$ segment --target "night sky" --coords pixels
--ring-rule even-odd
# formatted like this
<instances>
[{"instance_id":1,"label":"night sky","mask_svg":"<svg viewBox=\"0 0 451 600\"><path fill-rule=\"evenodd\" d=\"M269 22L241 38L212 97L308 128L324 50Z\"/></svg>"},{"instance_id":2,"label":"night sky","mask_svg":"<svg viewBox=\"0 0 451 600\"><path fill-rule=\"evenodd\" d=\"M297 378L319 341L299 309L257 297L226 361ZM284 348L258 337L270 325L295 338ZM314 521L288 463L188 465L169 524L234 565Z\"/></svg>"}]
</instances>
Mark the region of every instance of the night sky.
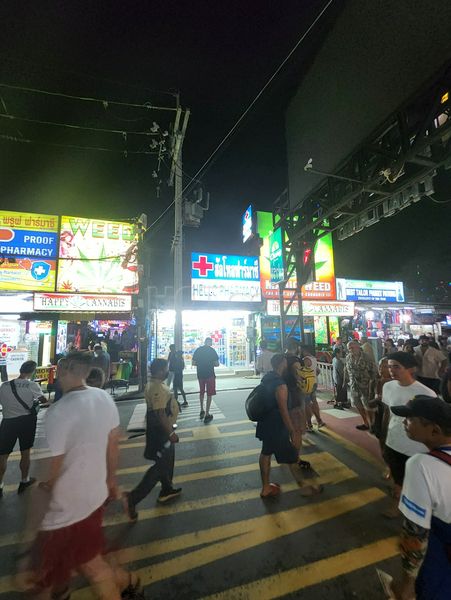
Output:
<instances>
[{"instance_id":1,"label":"night sky","mask_svg":"<svg viewBox=\"0 0 451 600\"><path fill-rule=\"evenodd\" d=\"M174 106L174 96L167 92L180 91L181 104L192 111L184 149L184 170L187 176L194 174L288 53L297 40L326 4L325 0L304 0L228 2L185 2L181 0L86 2L4 2L1 11L1 83L141 104L147 101L157 105ZM164 164L157 179L151 177L156 164L153 157L106 153L0 140L0 176L2 184L0 208L127 220L145 211L151 224L172 200L172 190L166 187L167 170ZM185 249L241 253L241 214L249 203L267 211L287 184L284 124L285 108L343 4L338 0L331 7L202 178L204 190L211 192L211 206L199 230L187 230ZM348 240L335 243L337 274L352 277L405 279L421 288L424 279L445 280L451 271L448 228L450 205L424 201ZM96 105L36 95L0 88L0 112L32 118L99 127L140 131L147 130L155 119L163 126L166 117L128 108ZM121 136L83 132L16 121L0 120L0 134L67 145L97 145L122 150L126 147ZM171 266L168 257L172 236L172 211L148 235L155 284L171 283ZM127 149L145 149L145 138L128 136ZM437 199L446 200L448 191L446 184Z\"/></svg>"}]
</instances>

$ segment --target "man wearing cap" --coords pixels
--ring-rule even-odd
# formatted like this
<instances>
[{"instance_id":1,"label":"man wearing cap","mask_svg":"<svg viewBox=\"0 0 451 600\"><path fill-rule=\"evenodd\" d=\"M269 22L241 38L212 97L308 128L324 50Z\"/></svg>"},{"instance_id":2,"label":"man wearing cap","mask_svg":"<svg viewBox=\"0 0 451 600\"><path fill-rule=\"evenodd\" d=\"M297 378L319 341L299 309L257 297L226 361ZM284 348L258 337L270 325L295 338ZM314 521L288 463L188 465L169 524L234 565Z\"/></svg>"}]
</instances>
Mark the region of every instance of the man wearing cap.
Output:
<instances>
[{"instance_id":1,"label":"man wearing cap","mask_svg":"<svg viewBox=\"0 0 451 600\"><path fill-rule=\"evenodd\" d=\"M385 406L385 410L382 431L382 440L386 439L383 454L384 459L390 469L394 485L394 499L392 507L383 514L387 517L394 518L399 514L397 507L403 482L406 462L409 457L417 453L424 453L428 451L424 445L410 439L404 429L402 419L390 413L390 407L404 405L416 395L420 394L424 396L434 398L435 394L432 390L415 380L414 376L416 365L416 361L413 355L403 352L395 352L388 355L388 367L392 381L385 383L382 392L382 402Z\"/></svg>"},{"instance_id":2,"label":"man wearing cap","mask_svg":"<svg viewBox=\"0 0 451 600\"><path fill-rule=\"evenodd\" d=\"M451 406L439 399L418 395L405 405L393 406L390 411L399 418L404 418L404 425L407 436L412 440L425 445L429 450L429 454L418 454L407 460L405 477L399 507L405 518L400 541L403 569L403 575L392 583L392 590L396 599L401 600L415 598L419 600L449 600L451 594Z\"/></svg>"}]
</instances>

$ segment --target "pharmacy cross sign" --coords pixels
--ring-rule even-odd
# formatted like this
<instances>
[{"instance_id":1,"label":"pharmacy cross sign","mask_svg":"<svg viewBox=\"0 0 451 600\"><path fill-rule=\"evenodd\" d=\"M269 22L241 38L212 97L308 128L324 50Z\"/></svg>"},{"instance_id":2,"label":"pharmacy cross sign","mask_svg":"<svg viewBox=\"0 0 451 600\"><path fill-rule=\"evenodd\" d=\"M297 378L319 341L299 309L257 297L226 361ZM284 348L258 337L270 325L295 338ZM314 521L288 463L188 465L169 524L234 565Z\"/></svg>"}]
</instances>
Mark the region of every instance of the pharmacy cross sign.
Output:
<instances>
[{"instance_id":1,"label":"pharmacy cross sign","mask_svg":"<svg viewBox=\"0 0 451 600\"><path fill-rule=\"evenodd\" d=\"M208 272L214 270L214 263L207 261L207 256L203 255L199 255L199 260L192 263L192 268L197 270L200 277L208 277Z\"/></svg>"},{"instance_id":2,"label":"pharmacy cross sign","mask_svg":"<svg viewBox=\"0 0 451 600\"><path fill-rule=\"evenodd\" d=\"M2 358L6 358L9 352L10 353L12 351L12 347L9 347L6 343L2 343L0 346L0 357Z\"/></svg>"}]
</instances>

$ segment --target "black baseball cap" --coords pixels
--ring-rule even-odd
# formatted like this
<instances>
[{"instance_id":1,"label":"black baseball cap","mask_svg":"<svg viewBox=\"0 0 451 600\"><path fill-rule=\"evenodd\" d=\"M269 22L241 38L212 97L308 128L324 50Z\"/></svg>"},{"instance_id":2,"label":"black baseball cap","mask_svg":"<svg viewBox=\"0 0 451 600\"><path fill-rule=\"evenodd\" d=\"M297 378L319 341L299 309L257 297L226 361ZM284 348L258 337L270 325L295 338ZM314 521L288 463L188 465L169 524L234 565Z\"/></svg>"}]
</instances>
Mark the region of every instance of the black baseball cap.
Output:
<instances>
[{"instance_id":1,"label":"black baseball cap","mask_svg":"<svg viewBox=\"0 0 451 600\"><path fill-rule=\"evenodd\" d=\"M417 395L405 405L391 407L391 410L395 415L403 417L421 417L438 425L443 428L451 428L451 405L436 397L432 397L421 395Z\"/></svg>"}]
</instances>

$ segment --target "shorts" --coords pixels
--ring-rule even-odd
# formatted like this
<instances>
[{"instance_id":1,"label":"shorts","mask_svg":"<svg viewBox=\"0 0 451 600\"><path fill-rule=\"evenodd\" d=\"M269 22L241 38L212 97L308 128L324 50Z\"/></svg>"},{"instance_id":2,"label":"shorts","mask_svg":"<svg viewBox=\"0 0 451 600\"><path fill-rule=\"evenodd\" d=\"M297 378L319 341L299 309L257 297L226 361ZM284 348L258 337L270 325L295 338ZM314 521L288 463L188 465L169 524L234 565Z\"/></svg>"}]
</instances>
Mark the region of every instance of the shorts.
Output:
<instances>
[{"instance_id":1,"label":"shorts","mask_svg":"<svg viewBox=\"0 0 451 600\"><path fill-rule=\"evenodd\" d=\"M409 456L402 454L391 448L386 445L383 452L383 457L386 463L389 467L391 472L392 477L396 485L400 486L404 485L403 484L405 473L405 466Z\"/></svg>"},{"instance_id":2,"label":"shorts","mask_svg":"<svg viewBox=\"0 0 451 600\"><path fill-rule=\"evenodd\" d=\"M21 452L27 450L33 447L36 430L37 417L30 414L12 418L3 419L0 425L0 455L5 455L10 454L13 450L18 439Z\"/></svg>"},{"instance_id":3,"label":"shorts","mask_svg":"<svg viewBox=\"0 0 451 600\"><path fill-rule=\"evenodd\" d=\"M102 522L105 507L101 506L85 519L63 528L52 530L43 530L39 531L31 551L31 566L33 582L37 591L42 591L55 586L62 586L70 581L72 571L76 570L105 551L105 540L103 535Z\"/></svg>"},{"instance_id":4,"label":"shorts","mask_svg":"<svg viewBox=\"0 0 451 600\"><path fill-rule=\"evenodd\" d=\"M206 391L207 395L207 396L211 396L216 395L215 379L215 375L206 379L198 378L200 391L200 394L205 394Z\"/></svg>"},{"instance_id":5,"label":"shorts","mask_svg":"<svg viewBox=\"0 0 451 600\"><path fill-rule=\"evenodd\" d=\"M351 398L353 406L357 408L363 408L367 410L371 410L369 390L351 389Z\"/></svg>"},{"instance_id":6,"label":"shorts","mask_svg":"<svg viewBox=\"0 0 451 600\"><path fill-rule=\"evenodd\" d=\"M282 431L280 431L280 435L273 435L266 437L262 441L262 447L261 454L267 456L274 455L278 464L293 464L298 462L298 450L291 444L287 430Z\"/></svg>"},{"instance_id":7,"label":"shorts","mask_svg":"<svg viewBox=\"0 0 451 600\"><path fill-rule=\"evenodd\" d=\"M305 399L304 400L306 405L310 405L312 402L316 400L316 391L314 391L310 393L305 395Z\"/></svg>"}]
</instances>

